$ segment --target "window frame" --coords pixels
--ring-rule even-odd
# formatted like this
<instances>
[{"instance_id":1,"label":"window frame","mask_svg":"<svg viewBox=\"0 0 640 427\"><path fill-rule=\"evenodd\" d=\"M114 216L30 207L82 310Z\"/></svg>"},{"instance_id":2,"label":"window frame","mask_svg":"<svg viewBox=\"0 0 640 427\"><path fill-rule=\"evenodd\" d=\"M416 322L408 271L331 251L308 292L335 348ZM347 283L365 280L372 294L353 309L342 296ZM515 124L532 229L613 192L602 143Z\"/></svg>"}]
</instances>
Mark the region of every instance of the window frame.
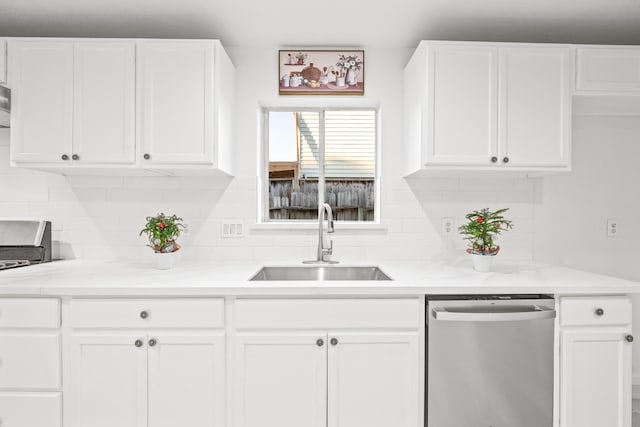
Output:
<instances>
[{"instance_id":1,"label":"window frame","mask_svg":"<svg viewBox=\"0 0 640 427\"><path fill-rule=\"evenodd\" d=\"M381 159L381 139L380 108L371 106L325 107L270 107L266 106L261 108L262 134L259 139L260 147L260 153L258 165L259 190L257 212L257 224L288 228L306 227L310 225L317 226L317 220L273 220L269 218L269 177L268 173L269 167L269 112L316 112L320 115L319 134L319 142L321 149L319 155L319 169L318 188L323 200L326 198L325 189L325 111L373 111L375 116L375 147L374 182L375 196L373 221L340 221L339 224L348 228L376 228L381 225L381 187L380 183ZM319 200L319 209L322 204Z\"/></svg>"}]
</instances>

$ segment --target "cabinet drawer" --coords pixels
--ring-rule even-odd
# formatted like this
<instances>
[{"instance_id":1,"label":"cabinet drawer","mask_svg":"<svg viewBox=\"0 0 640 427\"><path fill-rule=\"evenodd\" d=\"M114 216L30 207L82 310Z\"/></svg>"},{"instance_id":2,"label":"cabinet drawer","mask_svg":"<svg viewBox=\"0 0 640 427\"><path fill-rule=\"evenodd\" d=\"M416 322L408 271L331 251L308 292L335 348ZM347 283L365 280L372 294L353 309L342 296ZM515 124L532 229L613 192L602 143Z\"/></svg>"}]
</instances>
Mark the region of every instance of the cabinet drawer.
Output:
<instances>
[{"instance_id":1,"label":"cabinet drawer","mask_svg":"<svg viewBox=\"0 0 640 427\"><path fill-rule=\"evenodd\" d=\"M70 325L74 328L224 328L224 299L178 299L156 300L72 300L70 304Z\"/></svg>"},{"instance_id":2,"label":"cabinet drawer","mask_svg":"<svg viewBox=\"0 0 640 427\"><path fill-rule=\"evenodd\" d=\"M270 328L287 329L322 329L367 328L383 329L400 328L418 329L422 324L421 307L418 299L408 299L278 299L260 300L254 299L238 300L235 307L235 326L240 329L266 329Z\"/></svg>"},{"instance_id":3,"label":"cabinet drawer","mask_svg":"<svg viewBox=\"0 0 640 427\"><path fill-rule=\"evenodd\" d=\"M0 426L5 427L61 427L61 393L0 393Z\"/></svg>"},{"instance_id":4,"label":"cabinet drawer","mask_svg":"<svg viewBox=\"0 0 640 427\"><path fill-rule=\"evenodd\" d=\"M572 297L562 298L560 304L560 320L562 326L585 326L604 325L608 326L617 325L629 325L631 321L632 308L630 298L621 296L622 297Z\"/></svg>"},{"instance_id":5,"label":"cabinet drawer","mask_svg":"<svg viewBox=\"0 0 640 427\"><path fill-rule=\"evenodd\" d=\"M0 334L0 389L8 390L27 389L60 389L60 351L60 335L52 333L53 334Z\"/></svg>"},{"instance_id":6,"label":"cabinet drawer","mask_svg":"<svg viewBox=\"0 0 640 427\"><path fill-rule=\"evenodd\" d=\"M58 328L60 325L60 303L58 299L50 298L0 298L0 328Z\"/></svg>"}]
</instances>

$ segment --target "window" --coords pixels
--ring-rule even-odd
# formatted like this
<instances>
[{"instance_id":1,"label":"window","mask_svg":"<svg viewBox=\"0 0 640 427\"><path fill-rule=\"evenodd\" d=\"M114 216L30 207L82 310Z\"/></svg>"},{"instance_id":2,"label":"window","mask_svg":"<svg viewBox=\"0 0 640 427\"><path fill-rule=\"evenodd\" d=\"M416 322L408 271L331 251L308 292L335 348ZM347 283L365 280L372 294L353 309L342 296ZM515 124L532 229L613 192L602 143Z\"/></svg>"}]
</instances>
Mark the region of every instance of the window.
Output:
<instances>
[{"instance_id":1,"label":"window","mask_svg":"<svg viewBox=\"0 0 640 427\"><path fill-rule=\"evenodd\" d=\"M327 110L267 110L265 114L266 140L262 217L262 221L307 221L318 220L318 205L327 202L332 207L335 221L377 222L377 163L376 159L377 123L377 112L371 109L349 109Z\"/></svg>"}]
</instances>

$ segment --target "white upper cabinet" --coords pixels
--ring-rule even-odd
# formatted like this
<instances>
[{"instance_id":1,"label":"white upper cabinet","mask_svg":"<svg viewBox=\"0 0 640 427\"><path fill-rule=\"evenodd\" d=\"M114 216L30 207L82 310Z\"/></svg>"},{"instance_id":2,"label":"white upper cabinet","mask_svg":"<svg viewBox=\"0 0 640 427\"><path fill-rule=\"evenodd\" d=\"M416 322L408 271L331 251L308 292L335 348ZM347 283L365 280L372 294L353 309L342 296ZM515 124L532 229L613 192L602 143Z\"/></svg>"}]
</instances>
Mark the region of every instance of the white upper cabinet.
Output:
<instances>
[{"instance_id":1,"label":"white upper cabinet","mask_svg":"<svg viewBox=\"0 0 640 427\"><path fill-rule=\"evenodd\" d=\"M571 111L571 98L573 87L573 49L567 46L503 43L440 42L422 42L405 70L405 118L406 174L425 170L451 171L512 170L537 172L568 170L570 165Z\"/></svg>"},{"instance_id":2,"label":"white upper cabinet","mask_svg":"<svg viewBox=\"0 0 640 427\"><path fill-rule=\"evenodd\" d=\"M229 124L223 120L232 105L235 87L231 62L218 41L154 41L141 42L139 60L139 127L142 155L142 166L183 165L199 165L213 167L228 172L230 164L225 145L229 143Z\"/></svg>"},{"instance_id":3,"label":"white upper cabinet","mask_svg":"<svg viewBox=\"0 0 640 427\"><path fill-rule=\"evenodd\" d=\"M640 47L622 46L585 46L577 48L577 69L576 94L628 95L640 95Z\"/></svg>"},{"instance_id":4,"label":"white upper cabinet","mask_svg":"<svg viewBox=\"0 0 640 427\"><path fill-rule=\"evenodd\" d=\"M205 41L196 43L173 41L169 42L153 41L146 42L141 46L140 67L140 95L142 145L146 160L151 163L194 163L213 164L213 147L209 142L212 137L212 118L213 80L213 44Z\"/></svg>"},{"instance_id":5,"label":"white upper cabinet","mask_svg":"<svg viewBox=\"0 0 640 427\"><path fill-rule=\"evenodd\" d=\"M64 41L30 40L16 40L9 43L10 66L9 75L11 81L12 99L11 159L15 162L43 162L57 164L70 161L72 154L73 71L73 43Z\"/></svg>"},{"instance_id":6,"label":"white upper cabinet","mask_svg":"<svg viewBox=\"0 0 640 427\"><path fill-rule=\"evenodd\" d=\"M565 167L569 165L570 159L572 88L572 53L570 48L534 47L500 48L499 87L499 139L498 162L516 167Z\"/></svg>"},{"instance_id":7,"label":"white upper cabinet","mask_svg":"<svg viewBox=\"0 0 640 427\"><path fill-rule=\"evenodd\" d=\"M235 90L233 65L218 41L204 40L25 39L18 38L9 40L10 81L14 106L11 139L11 160L17 166L70 173L103 172L109 174L142 174L146 173L176 175L182 173L231 174L233 117Z\"/></svg>"},{"instance_id":8,"label":"white upper cabinet","mask_svg":"<svg viewBox=\"0 0 640 427\"><path fill-rule=\"evenodd\" d=\"M32 40L25 39L10 41L12 104L11 160L17 164L34 163L74 167L85 163L102 164L133 163L135 150L135 46L132 42L54 41L44 39Z\"/></svg>"},{"instance_id":9,"label":"white upper cabinet","mask_svg":"<svg viewBox=\"0 0 640 427\"><path fill-rule=\"evenodd\" d=\"M74 44L74 92L73 153L80 161L92 163L134 163L135 159L135 44L130 42L81 42Z\"/></svg>"},{"instance_id":10,"label":"white upper cabinet","mask_svg":"<svg viewBox=\"0 0 640 427\"><path fill-rule=\"evenodd\" d=\"M498 108L497 76L498 58L497 49L461 45L457 46L436 46L429 50L428 65L428 74L434 77L428 80L428 92L434 95L428 97L427 111L432 111L427 116L427 160L432 164L486 164L491 155L497 152L497 124L496 119ZM409 89L411 84L407 81Z\"/></svg>"},{"instance_id":11,"label":"white upper cabinet","mask_svg":"<svg viewBox=\"0 0 640 427\"><path fill-rule=\"evenodd\" d=\"M0 84L4 84L7 83L7 45L6 40L0 39Z\"/></svg>"}]
</instances>

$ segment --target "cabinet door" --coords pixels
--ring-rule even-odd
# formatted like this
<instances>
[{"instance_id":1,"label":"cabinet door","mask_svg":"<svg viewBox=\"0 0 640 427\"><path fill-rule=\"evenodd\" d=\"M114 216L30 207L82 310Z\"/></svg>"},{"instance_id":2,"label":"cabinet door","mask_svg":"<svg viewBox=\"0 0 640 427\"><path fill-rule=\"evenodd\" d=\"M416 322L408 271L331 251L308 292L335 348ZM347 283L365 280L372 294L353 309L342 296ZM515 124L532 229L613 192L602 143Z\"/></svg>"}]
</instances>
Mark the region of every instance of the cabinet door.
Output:
<instances>
[{"instance_id":1,"label":"cabinet door","mask_svg":"<svg viewBox=\"0 0 640 427\"><path fill-rule=\"evenodd\" d=\"M640 48L634 47L587 47L577 49L577 75L576 90L581 91L614 92L627 93L631 92L637 94L640 90Z\"/></svg>"},{"instance_id":2,"label":"cabinet door","mask_svg":"<svg viewBox=\"0 0 640 427\"><path fill-rule=\"evenodd\" d=\"M428 127L426 160L427 164L457 165L491 165L491 157L497 154L497 50L492 47L435 45L430 48L428 58L429 91L428 102Z\"/></svg>"},{"instance_id":3,"label":"cabinet door","mask_svg":"<svg viewBox=\"0 0 640 427\"><path fill-rule=\"evenodd\" d=\"M61 400L61 393L57 392L0 392L0 426L5 427L62 427Z\"/></svg>"},{"instance_id":4,"label":"cabinet door","mask_svg":"<svg viewBox=\"0 0 640 427\"><path fill-rule=\"evenodd\" d=\"M139 334L105 334L91 335L72 335L70 344L69 379L69 403L67 407L70 413L65 418L71 427L139 427L147 425L147 339ZM139 347L134 344L140 339L142 345Z\"/></svg>"},{"instance_id":5,"label":"cabinet door","mask_svg":"<svg viewBox=\"0 0 640 427\"><path fill-rule=\"evenodd\" d=\"M149 427L173 427L182 425L192 427L212 427L224 425L225 400L224 395L226 386L224 360L224 335L182 335L152 334L150 337L148 353L148 405Z\"/></svg>"},{"instance_id":6,"label":"cabinet door","mask_svg":"<svg viewBox=\"0 0 640 427\"><path fill-rule=\"evenodd\" d=\"M570 48L519 48L500 48L499 88L500 93L499 112L499 143L500 147L499 162L514 166L568 166L569 162L571 132L572 74L572 52Z\"/></svg>"},{"instance_id":7,"label":"cabinet door","mask_svg":"<svg viewBox=\"0 0 640 427\"><path fill-rule=\"evenodd\" d=\"M9 60L12 98L11 160L18 162L65 162L61 156L66 154L70 160L72 153L72 108L73 86L73 44L69 42L35 41L20 40L9 42Z\"/></svg>"},{"instance_id":8,"label":"cabinet door","mask_svg":"<svg viewBox=\"0 0 640 427\"><path fill-rule=\"evenodd\" d=\"M629 427L631 423L631 357L632 345L625 340L626 334L618 329L611 330L595 329L567 330L562 332L560 392L560 425L564 427Z\"/></svg>"},{"instance_id":9,"label":"cabinet door","mask_svg":"<svg viewBox=\"0 0 640 427\"><path fill-rule=\"evenodd\" d=\"M94 163L133 163L135 158L135 45L131 42L82 42L74 44L74 112L73 135L73 154L78 155L79 161Z\"/></svg>"},{"instance_id":10,"label":"cabinet door","mask_svg":"<svg viewBox=\"0 0 640 427\"><path fill-rule=\"evenodd\" d=\"M213 44L205 41L181 41L155 42L141 44L140 84L141 88L140 103L142 121L140 129L143 147L143 164L213 164L212 134L213 118L212 102L213 96Z\"/></svg>"},{"instance_id":11,"label":"cabinet door","mask_svg":"<svg viewBox=\"0 0 640 427\"><path fill-rule=\"evenodd\" d=\"M7 83L7 45L6 40L0 39L0 84L3 84Z\"/></svg>"},{"instance_id":12,"label":"cabinet door","mask_svg":"<svg viewBox=\"0 0 640 427\"><path fill-rule=\"evenodd\" d=\"M36 390L52 390L60 388L61 356L60 337L58 333L49 333L13 334L2 332L0 336L0 389L9 390L31 389Z\"/></svg>"},{"instance_id":13,"label":"cabinet door","mask_svg":"<svg viewBox=\"0 0 640 427\"><path fill-rule=\"evenodd\" d=\"M274 334L240 335L236 337L236 350L234 382L235 406L234 415L234 425L238 427L326 427L327 367L326 338L324 334L308 333Z\"/></svg>"},{"instance_id":14,"label":"cabinet door","mask_svg":"<svg viewBox=\"0 0 640 427\"><path fill-rule=\"evenodd\" d=\"M420 425L419 407L419 382L425 380L419 376L419 364L418 333L366 333L330 333L328 355L328 427L390 427L416 427Z\"/></svg>"}]
</instances>

